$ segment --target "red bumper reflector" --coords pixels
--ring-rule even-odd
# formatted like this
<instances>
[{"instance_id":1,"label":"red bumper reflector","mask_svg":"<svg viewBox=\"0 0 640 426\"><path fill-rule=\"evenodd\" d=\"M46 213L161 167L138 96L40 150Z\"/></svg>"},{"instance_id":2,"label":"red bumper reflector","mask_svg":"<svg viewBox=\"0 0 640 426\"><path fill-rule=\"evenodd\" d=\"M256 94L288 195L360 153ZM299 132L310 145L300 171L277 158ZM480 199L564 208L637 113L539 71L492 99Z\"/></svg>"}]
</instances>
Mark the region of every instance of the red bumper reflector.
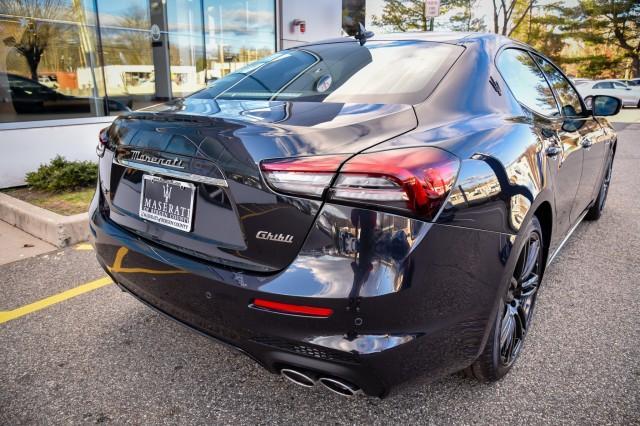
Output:
<instances>
[{"instance_id":1,"label":"red bumper reflector","mask_svg":"<svg viewBox=\"0 0 640 426\"><path fill-rule=\"evenodd\" d=\"M256 307L278 312L293 314L321 317L328 317L333 314L333 310L329 308L315 307L290 304L260 299L254 299L253 304Z\"/></svg>"}]
</instances>

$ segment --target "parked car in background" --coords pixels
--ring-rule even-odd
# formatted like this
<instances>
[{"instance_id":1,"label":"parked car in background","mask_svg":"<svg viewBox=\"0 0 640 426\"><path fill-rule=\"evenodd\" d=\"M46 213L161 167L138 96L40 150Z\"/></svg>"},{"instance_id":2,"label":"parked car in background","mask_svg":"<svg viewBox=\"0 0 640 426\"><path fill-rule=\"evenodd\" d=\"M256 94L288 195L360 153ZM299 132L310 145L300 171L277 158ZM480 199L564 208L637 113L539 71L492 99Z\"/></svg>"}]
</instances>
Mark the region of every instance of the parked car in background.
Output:
<instances>
[{"instance_id":1,"label":"parked car in background","mask_svg":"<svg viewBox=\"0 0 640 426\"><path fill-rule=\"evenodd\" d=\"M636 78L634 79L624 80L624 81L628 86L633 87L640 87L640 78Z\"/></svg>"},{"instance_id":2,"label":"parked car in background","mask_svg":"<svg viewBox=\"0 0 640 426\"><path fill-rule=\"evenodd\" d=\"M38 82L48 87L53 90L58 90L59 86L56 75L54 74L47 74L43 75L39 75L38 78Z\"/></svg>"},{"instance_id":3,"label":"parked car in background","mask_svg":"<svg viewBox=\"0 0 640 426\"><path fill-rule=\"evenodd\" d=\"M594 95L603 95L615 97L621 100L624 106L631 107L640 107L640 86L633 86L631 87L618 80L600 80L581 84L576 87L581 96L582 96L588 104Z\"/></svg>"},{"instance_id":4,"label":"parked car in background","mask_svg":"<svg viewBox=\"0 0 640 426\"><path fill-rule=\"evenodd\" d=\"M4 102L10 102L16 114L21 115L63 113L68 115L90 113L97 104L101 104L105 111L114 112L125 112L131 110L128 106L116 100L103 98L70 96L59 92L48 85L41 83L46 78L39 78L40 82L22 76L10 73L0 73L0 99ZM52 84L52 80L46 80Z\"/></svg>"},{"instance_id":5,"label":"parked car in background","mask_svg":"<svg viewBox=\"0 0 640 426\"><path fill-rule=\"evenodd\" d=\"M593 80L592 79L578 78L571 79L575 85L585 84L586 83L593 82Z\"/></svg>"},{"instance_id":6,"label":"parked car in background","mask_svg":"<svg viewBox=\"0 0 640 426\"><path fill-rule=\"evenodd\" d=\"M178 321L243 351L269 370L307 388L318 384L347 397L360 392L383 397L397 384L419 376L435 379L460 370L479 381L495 381L506 375L520 355L530 327L545 269L583 218L597 220L604 209L617 142L616 132L604 117L619 112L620 99L594 95L592 108L587 108L570 81L552 62L525 44L492 34L428 33L386 34L366 40L360 39L340 38L285 50L220 79L191 96L122 115L99 134L99 182L90 210L90 226L98 262L123 290Z\"/></svg>"}]
</instances>

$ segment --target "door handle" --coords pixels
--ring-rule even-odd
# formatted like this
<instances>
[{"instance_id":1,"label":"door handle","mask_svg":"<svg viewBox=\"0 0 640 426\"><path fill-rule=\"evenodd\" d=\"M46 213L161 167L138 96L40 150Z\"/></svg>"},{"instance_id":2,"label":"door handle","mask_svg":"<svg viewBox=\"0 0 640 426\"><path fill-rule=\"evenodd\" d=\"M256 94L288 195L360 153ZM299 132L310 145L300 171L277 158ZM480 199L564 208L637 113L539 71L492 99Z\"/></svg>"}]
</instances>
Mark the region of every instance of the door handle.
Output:
<instances>
[{"instance_id":1,"label":"door handle","mask_svg":"<svg viewBox=\"0 0 640 426\"><path fill-rule=\"evenodd\" d=\"M593 143L592 139L588 137L584 137L581 141L580 143L583 148L589 149L593 144Z\"/></svg>"},{"instance_id":2,"label":"door handle","mask_svg":"<svg viewBox=\"0 0 640 426\"><path fill-rule=\"evenodd\" d=\"M560 146L556 145L551 145L546 148L545 152L548 157L554 158L562 152L562 148Z\"/></svg>"}]
</instances>

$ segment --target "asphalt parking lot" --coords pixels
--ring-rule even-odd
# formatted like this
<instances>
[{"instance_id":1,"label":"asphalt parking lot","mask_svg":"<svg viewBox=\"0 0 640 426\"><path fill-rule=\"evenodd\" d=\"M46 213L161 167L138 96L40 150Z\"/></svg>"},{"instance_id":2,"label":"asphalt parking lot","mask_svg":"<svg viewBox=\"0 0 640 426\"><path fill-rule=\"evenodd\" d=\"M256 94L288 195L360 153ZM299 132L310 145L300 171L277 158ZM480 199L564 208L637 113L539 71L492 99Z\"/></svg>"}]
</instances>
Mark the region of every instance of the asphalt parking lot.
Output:
<instances>
[{"instance_id":1,"label":"asphalt parking lot","mask_svg":"<svg viewBox=\"0 0 640 426\"><path fill-rule=\"evenodd\" d=\"M598 223L583 223L547 271L534 325L520 360L506 379L491 385L479 384L455 374L434 383L416 381L383 400L371 398L344 399L321 389L306 390L267 373L246 357L182 327L153 312L105 280L95 282L105 276L86 244L0 266L0 424L173 423L207 424L296 423L508 423L640 424L640 206L640 124L618 125L620 140L606 212Z\"/></svg>"}]
</instances>

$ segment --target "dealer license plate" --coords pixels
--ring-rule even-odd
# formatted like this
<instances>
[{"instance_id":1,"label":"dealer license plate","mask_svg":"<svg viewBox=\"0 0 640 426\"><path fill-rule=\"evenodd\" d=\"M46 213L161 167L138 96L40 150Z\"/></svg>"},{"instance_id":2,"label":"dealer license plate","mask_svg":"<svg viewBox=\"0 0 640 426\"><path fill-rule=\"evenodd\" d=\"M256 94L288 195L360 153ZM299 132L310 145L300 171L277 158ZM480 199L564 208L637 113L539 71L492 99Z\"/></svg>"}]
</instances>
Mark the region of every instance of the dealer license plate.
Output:
<instances>
[{"instance_id":1,"label":"dealer license plate","mask_svg":"<svg viewBox=\"0 0 640 426\"><path fill-rule=\"evenodd\" d=\"M187 232L191 231L192 225L195 185L191 183L165 179L155 176L143 175L139 214L141 218Z\"/></svg>"}]
</instances>

